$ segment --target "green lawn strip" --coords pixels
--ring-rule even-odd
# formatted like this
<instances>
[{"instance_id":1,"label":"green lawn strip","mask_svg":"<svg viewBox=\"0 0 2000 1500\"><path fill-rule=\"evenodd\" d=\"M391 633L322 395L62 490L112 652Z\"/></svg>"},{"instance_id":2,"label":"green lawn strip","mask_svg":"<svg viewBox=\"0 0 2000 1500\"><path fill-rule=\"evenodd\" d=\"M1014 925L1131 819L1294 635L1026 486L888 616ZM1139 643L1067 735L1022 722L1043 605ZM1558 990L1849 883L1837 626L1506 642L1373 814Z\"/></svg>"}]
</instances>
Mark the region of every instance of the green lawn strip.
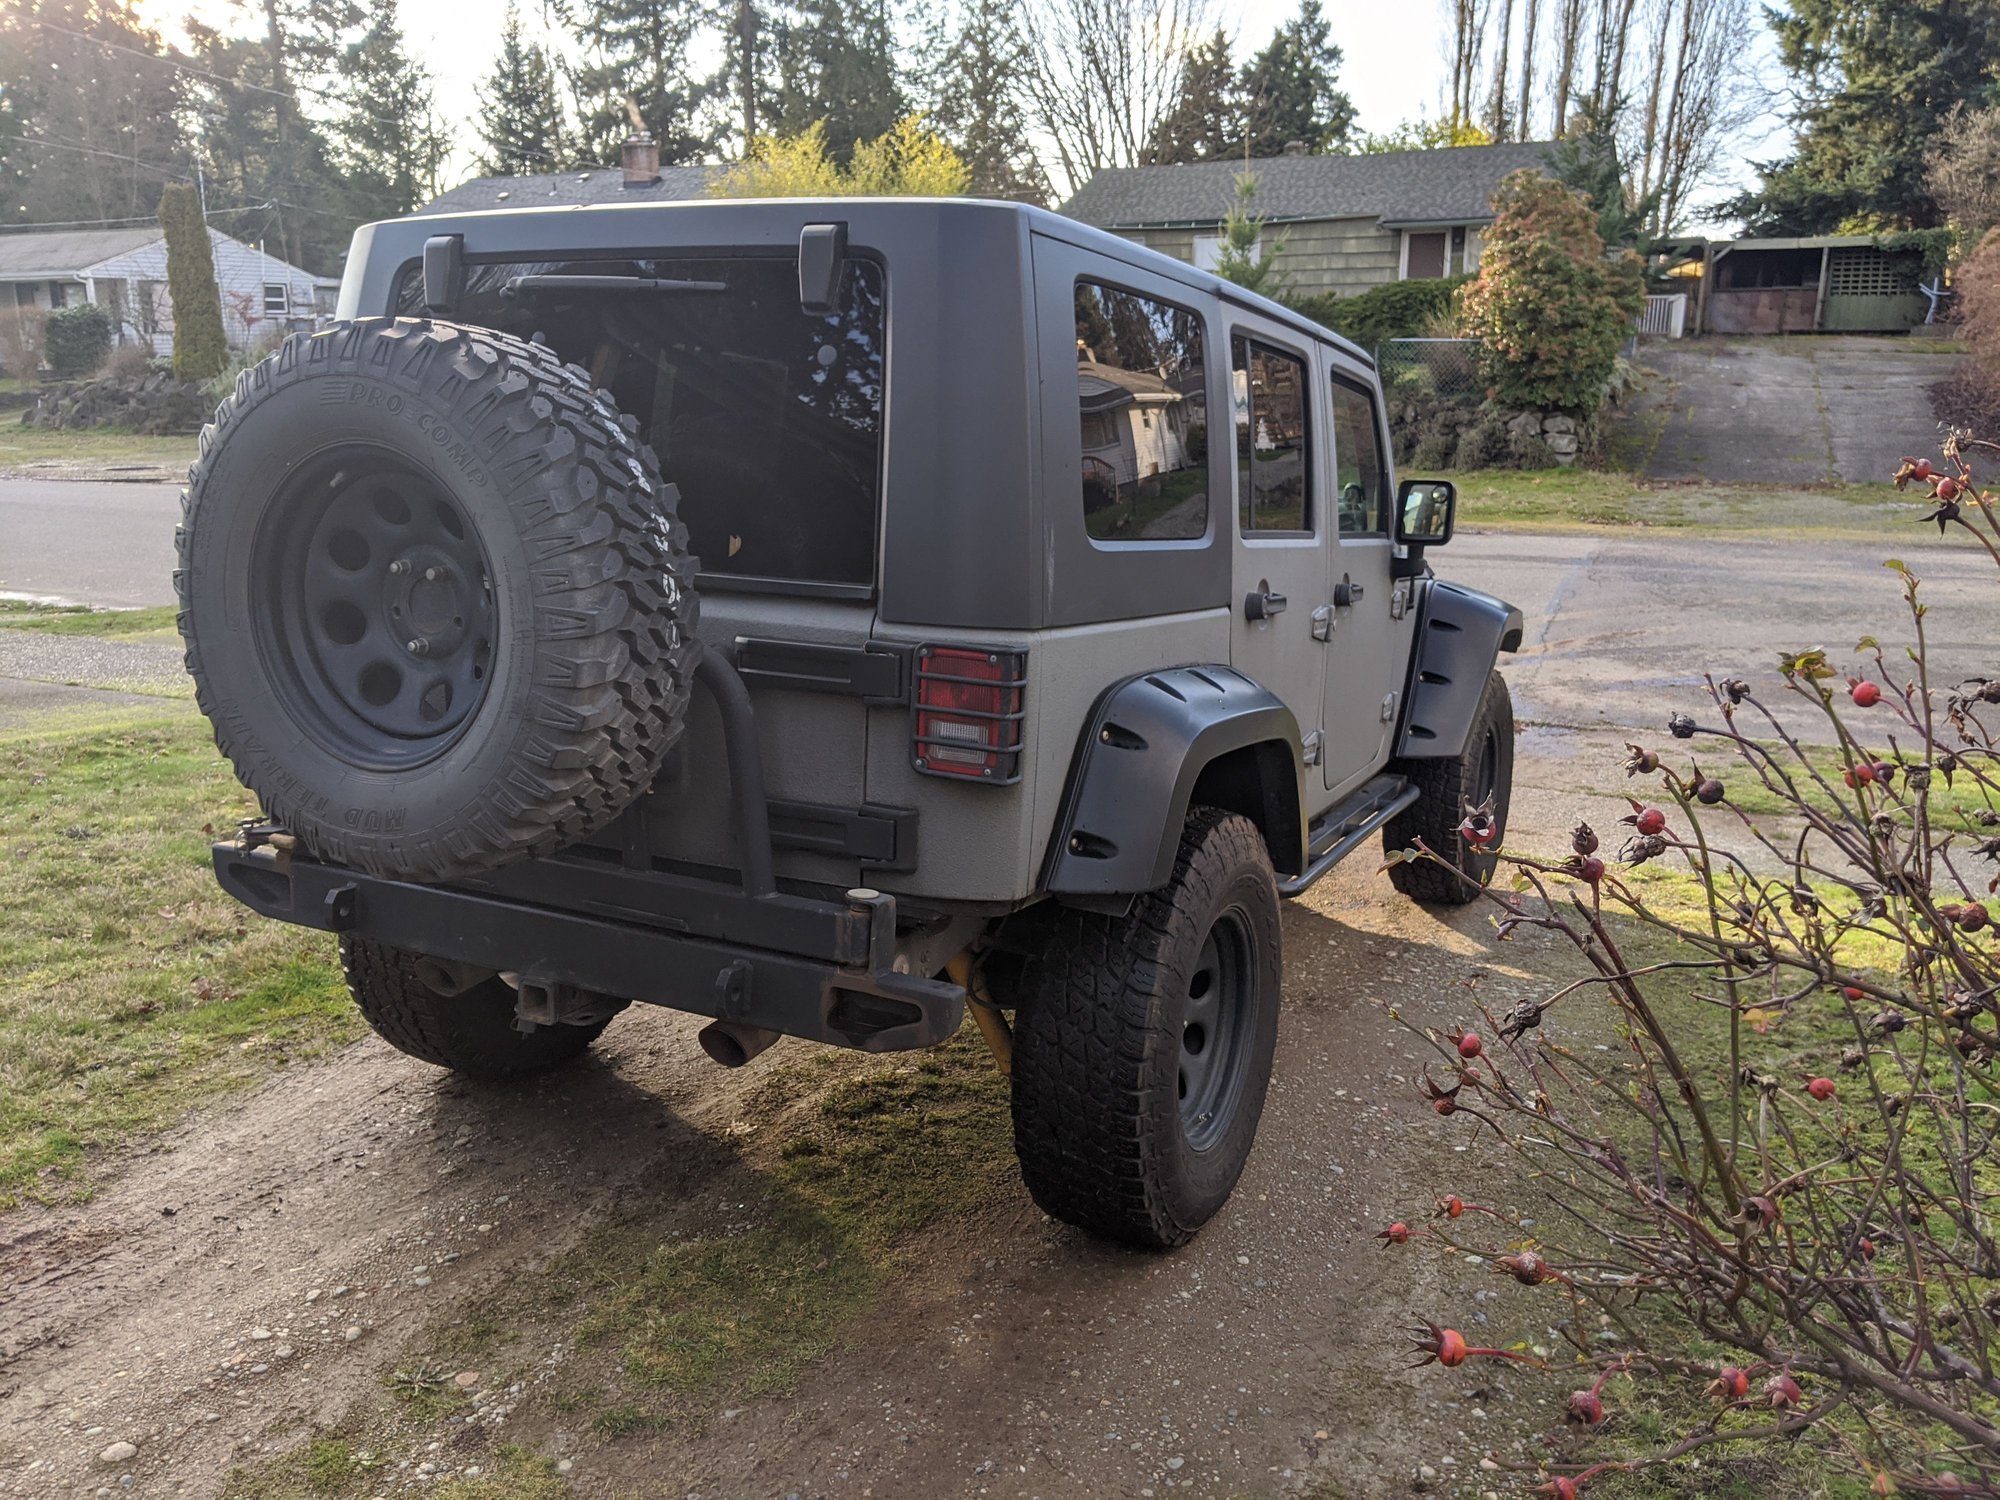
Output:
<instances>
[{"instance_id":1,"label":"green lawn strip","mask_svg":"<svg viewBox=\"0 0 2000 1500\"><path fill-rule=\"evenodd\" d=\"M123 610L90 609L78 606L52 606L20 601L0 600L0 630L50 635L112 639L173 641L179 639L174 606L162 606Z\"/></svg>"},{"instance_id":2,"label":"green lawn strip","mask_svg":"<svg viewBox=\"0 0 2000 1500\"><path fill-rule=\"evenodd\" d=\"M1766 484L1652 483L1625 471L1576 468L1541 471L1469 471L1452 475L1459 496L1458 515L1461 524L1490 528L1546 531L1620 527L1746 531L1787 535L1807 532L1894 537L1928 509L1886 482L1803 488Z\"/></svg>"},{"instance_id":3,"label":"green lawn strip","mask_svg":"<svg viewBox=\"0 0 2000 1500\"><path fill-rule=\"evenodd\" d=\"M51 430L21 426L0 414L0 470L47 462L75 463L80 465L135 463L183 467L192 463L197 453L197 436L145 436L111 428Z\"/></svg>"},{"instance_id":4,"label":"green lawn strip","mask_svg":"<svg viewBox=\"0 0 2000 1500\"><path fill-rule=\"evenodd\" d=\"M593 1228L576 1248L451 1312L420 1336L335 1430L270 1467L239 1474L228 1492L233 1500L311 1494L364 1497L378 1490L384 1469L420 1446L449 1418L476 1411L450 1372L477 1368L484 1391L522 1386L507 1428L513 1442L532 1445L538 1432L587 1432L596 1443L700 1430L718 1411L795 1388L803 1372L838 1346L888 1292L926 1228L1000 1200L1013 1182L1006 1083L970 1025L952 1043L920 1055L886 1061L824 1051L774 1069L744 1105L741 1129L688 1135L683 1179L699 1187L649 1199ZM337 1440L354 1464L318 1491L299 1491L297 1475L316 1445ZM452 1444L454 1465L486 1465L485 1428Z\"/></svg>"},{"instance_id":5,"label":"green lawn strip","mask_svg":"<svg viewBox=\"0 0 2000 1500\"><path fill-rule=\"evenodd\" d=\"M226 1500L322 1500L326 1497L375 1493L393 1478L374 1454L341 1437L321 1437L261 1470L236 1469L228 1476L223 1493ZM572 1492L555 1468L556 1460L514 1443L504 1443L482 1450L477 1460L463 1466L480 1470L476 1475L460 1474L437 1483L428 1493L442 1500L558 1500Z\"/></svg>"},{"instance_id":6,"label":"green lawn strip","mask_svg":"<svg viewBox=\"0 0 2000 1500\"><path fill-rule=\"evenodd\" d=\"M253 809L193 711L165 705L159 715L0 737L0 1209L25 1200L62 1201L90 1194L90 1156L175 1122L195 1103L351 1040L360 1025L340 982L330 941L253 917L221 892L207 866L211 837Z\"/></svg>"}]
</instances>

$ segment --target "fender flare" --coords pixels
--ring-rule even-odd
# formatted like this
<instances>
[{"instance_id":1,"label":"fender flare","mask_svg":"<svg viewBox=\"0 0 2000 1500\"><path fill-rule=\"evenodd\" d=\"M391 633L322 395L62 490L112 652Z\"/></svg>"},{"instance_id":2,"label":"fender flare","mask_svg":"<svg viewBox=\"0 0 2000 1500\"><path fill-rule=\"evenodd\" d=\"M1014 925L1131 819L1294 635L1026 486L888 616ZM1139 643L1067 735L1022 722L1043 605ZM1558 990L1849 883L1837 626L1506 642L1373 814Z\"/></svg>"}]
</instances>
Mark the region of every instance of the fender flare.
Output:
<instances>
[{"instance_id":1,"label":"fender flare","mask_svg":"<svg viewBox=\"0 0 2000 1500\"><path fill-rule=\"evenodd\" d=\"M1297 874L1304 868L1306 824L1299 725L1293 712L1271 691L1230 666L1193 665L1140 674L1115 684L1100 697L1084 725L1046 857L1043 891L1060 896L1117 898L1156 889L1170 881L1183 824L1201 773L1231 755L1225 803L1259 823L1279 874Z\"/></svg>"},{"instance_id":2,"label":"fender flare","mask_svg":"<svg viewBox=\"0 0 2000 1500\"><path fill-rule=\"evenodd\" d=\"M1397 759L1450 759L1462 753L1489 676L1501 651L1514 652L1520 645L1524 629L1521 610L1500 599L1454 583L1432 580L1424 591L1416 623L1415 641L1402 718L1393 752Z\"/></svg>"}]
</instances>

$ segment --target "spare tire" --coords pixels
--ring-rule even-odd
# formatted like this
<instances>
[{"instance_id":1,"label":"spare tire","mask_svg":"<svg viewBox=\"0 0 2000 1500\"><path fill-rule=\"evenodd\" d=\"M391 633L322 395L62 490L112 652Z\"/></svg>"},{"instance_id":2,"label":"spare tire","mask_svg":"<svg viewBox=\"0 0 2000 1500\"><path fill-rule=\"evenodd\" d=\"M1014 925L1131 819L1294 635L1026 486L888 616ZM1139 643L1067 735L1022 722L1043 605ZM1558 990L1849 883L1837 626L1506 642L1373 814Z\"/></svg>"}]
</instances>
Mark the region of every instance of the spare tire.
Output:
<instances>
[{"instance_id":1,"label":"spare tire","mask_svg":"<svg viewBox=\"0 0 2000 1500\"><path fill-rule=\"evenodd\" d=\"M242 375L202 436L177 531L179 623L199 703L242 782L316 857L381 876L437 882L560 848L610 821L650 783L683 726L697 645L693 569L674 491L607 396L544 347L485 330L411 319L367 319L288 339L276 354Z\"/></svg>"}]
</instances>

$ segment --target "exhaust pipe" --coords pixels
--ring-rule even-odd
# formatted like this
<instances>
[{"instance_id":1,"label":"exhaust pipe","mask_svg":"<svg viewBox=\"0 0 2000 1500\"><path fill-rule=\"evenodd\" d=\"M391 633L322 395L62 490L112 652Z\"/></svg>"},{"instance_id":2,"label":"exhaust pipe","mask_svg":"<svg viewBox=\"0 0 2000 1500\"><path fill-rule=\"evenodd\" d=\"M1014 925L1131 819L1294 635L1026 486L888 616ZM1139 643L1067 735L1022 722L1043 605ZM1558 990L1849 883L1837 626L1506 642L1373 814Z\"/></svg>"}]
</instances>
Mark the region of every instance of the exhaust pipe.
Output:
<instances>
[{"instance_id":1,"label":"exhaust pipe","mask_svg":"<svg viewBox=\"0 0 2000 1500\"><path fill-rule=\"evenodd\" d=\"M722 1066L733 1069L744 1065L778 1040L781 1033L771 1029L728 1022L717 1021L703 1028L698 1035L698 1041L708 1056Z\"/></svg>"}]
</instances>

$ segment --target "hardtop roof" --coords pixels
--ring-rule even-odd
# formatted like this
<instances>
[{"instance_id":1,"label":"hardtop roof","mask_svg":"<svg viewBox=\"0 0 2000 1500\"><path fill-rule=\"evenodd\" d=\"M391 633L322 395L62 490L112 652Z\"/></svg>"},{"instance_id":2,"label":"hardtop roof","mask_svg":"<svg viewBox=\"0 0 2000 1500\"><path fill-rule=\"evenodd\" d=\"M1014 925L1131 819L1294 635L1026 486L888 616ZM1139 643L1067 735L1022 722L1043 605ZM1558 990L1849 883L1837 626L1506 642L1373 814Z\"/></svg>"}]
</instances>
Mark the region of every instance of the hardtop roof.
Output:
<instances>
[{"instance_id":1,"label":"hardtop roof","mask_svg":"<svg viewBox=\"0 0 2000 1500\"><path fill-rule=\"evenodd\" d=\"M423 213L360 228L356 236L357 248L376 231L394 225L405 239L416 228L436 233L464 232L511 220L543 222L568 215L580 225L577 243L589 241L608 250L636 248L646 242L640 225L658 223L662 216L714 215L756 224L767 236L772 229L849 217L860 207L891 220L965 214L1013 220L1017 230L1046 236L1180 282L1328 344L1373 369L1373 356L1351 341L1282 304L1146 246L1042 208L1004 200L890 197L882 198L827 198L711 199L509 208L463 212ZM493 250L468 244L468 255L491 257Z\"/></svg>"}]
</instances>

